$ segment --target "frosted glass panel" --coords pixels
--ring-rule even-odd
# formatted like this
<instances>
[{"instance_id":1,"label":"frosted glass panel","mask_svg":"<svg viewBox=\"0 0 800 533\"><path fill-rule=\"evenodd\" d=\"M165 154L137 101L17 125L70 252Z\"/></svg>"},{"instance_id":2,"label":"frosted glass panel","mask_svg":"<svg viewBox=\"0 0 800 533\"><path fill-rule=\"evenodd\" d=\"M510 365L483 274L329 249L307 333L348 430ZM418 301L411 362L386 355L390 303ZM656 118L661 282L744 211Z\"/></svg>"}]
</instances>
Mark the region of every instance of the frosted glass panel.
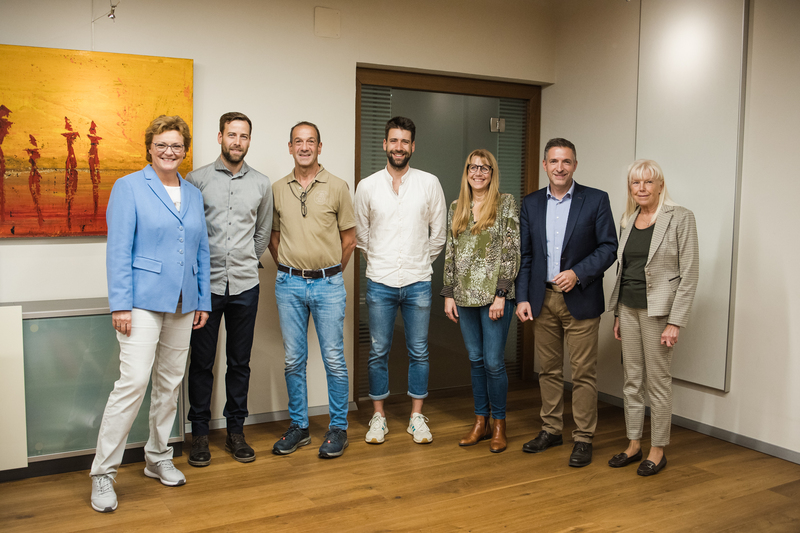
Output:
<instances>
[{"instance_id":1,"label":"frosted glass panel","mask_svg":"<svg viewBox=\"0 0 800 533\"><path fill-rule=\"evenodd\" d=\"M23 321L23 334L28 456L33 457L87 450L94 450L105 404L119 374L119 348L109 314L92 316L28 319ZM128 443L145 443L149 434L148 420L150 387L129 435ZM180 437L179 415L177 416L170 437Z\"/></svg>"}]
</instances>

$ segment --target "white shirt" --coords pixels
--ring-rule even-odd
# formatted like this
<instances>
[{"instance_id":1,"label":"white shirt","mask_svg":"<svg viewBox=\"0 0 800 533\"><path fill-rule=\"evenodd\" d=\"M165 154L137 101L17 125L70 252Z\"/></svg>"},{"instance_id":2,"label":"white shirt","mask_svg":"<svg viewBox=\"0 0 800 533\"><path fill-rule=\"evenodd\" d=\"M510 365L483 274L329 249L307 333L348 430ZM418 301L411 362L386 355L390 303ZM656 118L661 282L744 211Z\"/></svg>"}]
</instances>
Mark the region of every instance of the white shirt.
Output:
<instances>
[{"instance_id":1,"label":"white shirt","mask_svg":"<svg viewBox=\"0 0 800 533\"><path fill-rule=\"evenodd\" d=\"M391 175L385 168L360 181L356 191L354 203L356 222L357 247L362 250L367 261L366 275L372 281L396 288L407 286L417 282L431 280L433 262L444 248L446 237L446 205L443 191L437 176L410 167L402 178L398 193L394 192Z\"/></svg>"}]
</instances>

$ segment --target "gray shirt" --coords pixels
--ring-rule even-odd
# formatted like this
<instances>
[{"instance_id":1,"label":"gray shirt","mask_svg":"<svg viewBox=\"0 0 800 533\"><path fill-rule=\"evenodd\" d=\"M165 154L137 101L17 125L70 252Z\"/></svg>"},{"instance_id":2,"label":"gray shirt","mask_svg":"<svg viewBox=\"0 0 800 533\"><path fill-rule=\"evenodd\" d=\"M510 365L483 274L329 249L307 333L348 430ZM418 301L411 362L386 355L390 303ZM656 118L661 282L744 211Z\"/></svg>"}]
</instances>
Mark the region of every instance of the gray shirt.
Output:
<instances>
[{"instance_id":1,"label":"gray shirt","mask_svg":"<svg viewBox=\"0 0 800 533\"><path fill-rule=\"evenodd\" d=\"M186 176L187 181L199 188L203 195L206 221L208 230L211 262L211 293L224 295L227 284L230 296L239 294L258 285L258 271L259 259L267 248L270 239L273 211L272 189L269 178L250 167L244 162L239 172L233 175L225 166L220 157L213 163L193 171Z\"/></svg>"}]
</instances>

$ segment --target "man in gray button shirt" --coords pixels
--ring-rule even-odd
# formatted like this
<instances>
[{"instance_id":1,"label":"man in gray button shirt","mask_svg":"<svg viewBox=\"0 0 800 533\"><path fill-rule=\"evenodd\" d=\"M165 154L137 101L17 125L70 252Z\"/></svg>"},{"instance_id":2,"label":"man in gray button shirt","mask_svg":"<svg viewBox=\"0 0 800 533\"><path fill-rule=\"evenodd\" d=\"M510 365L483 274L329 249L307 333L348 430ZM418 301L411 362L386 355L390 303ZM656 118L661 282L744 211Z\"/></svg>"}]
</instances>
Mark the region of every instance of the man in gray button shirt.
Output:
<instances>
[{"instance_id":1,"label":"man in gray button shirt","mask_svg":"<svg viewBox=\"0 0 800 533\"><path fill-rule=\"evenodd\" d=\"M190 408L188 417L192 424L192 448L188 462L193 466L208 466L211 458L208 441L213 375L220 321L225 316L227 369L225 378L227 401L223 412L227 423L226 449L238 462L252 462L256 455L245 440L243 432L244 421L248 414L247 401L250 372L249 366L259 295L259 259L268 246L272 224L273 204L271 183L267 177L248 166L244 159L249 149L252 125L250 119L242 113L231 112L221 116L218 140L221 146L221 155L215 162L189 173L186 179L200 189L203 194L211 258L211 286L212 310L205 328L194 331L191 340L191 358L188 375Z\"/></svg>"}]
</instances>

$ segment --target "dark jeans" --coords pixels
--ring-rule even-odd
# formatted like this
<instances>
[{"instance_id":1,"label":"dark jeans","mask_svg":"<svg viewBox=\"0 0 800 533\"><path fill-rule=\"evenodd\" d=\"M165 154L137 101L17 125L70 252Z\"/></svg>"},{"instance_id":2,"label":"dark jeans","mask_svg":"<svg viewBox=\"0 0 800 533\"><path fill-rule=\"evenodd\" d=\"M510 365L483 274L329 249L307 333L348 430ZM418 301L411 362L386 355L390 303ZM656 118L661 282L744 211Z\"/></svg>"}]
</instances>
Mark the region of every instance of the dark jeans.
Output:
<instances>
[{"instance_id":1,"label":"dark jeans","mask_svg":"<svg viewBox=\"0 0 800 533\"><path fill-rule=\"evenodd\" d=\"M506 300L503 317L495 322L489 318L489 305L478 307L457 307L460 326L471 364L471 375L475 409L475 414L479 416L491 416L495 419L505 419L508 382L505 366L505 349L509 328L514 316L514 301Z\"/></svg>"},{"instance_id":2,"label":"dark jeans","mask_svg":"<svg viewBox=\"0 0 800 533\"><path fill-rule=\"evenodd\" d=\"M229 295L227 287L225 295L211 294L212 309L205 327L192 331L188 387L190 407L188 417L192 424L192 436L208 435L211 415L210 407L214 378L213 374L221 319L224 314L226 327L226 345L227 367L225 378L227 400L223 413L226 418L228 433L243 433L244 420L248 416L247 401L250 373L250 361L259 296L259 285L233 297Z\"/></svg>"}]
</instances>

